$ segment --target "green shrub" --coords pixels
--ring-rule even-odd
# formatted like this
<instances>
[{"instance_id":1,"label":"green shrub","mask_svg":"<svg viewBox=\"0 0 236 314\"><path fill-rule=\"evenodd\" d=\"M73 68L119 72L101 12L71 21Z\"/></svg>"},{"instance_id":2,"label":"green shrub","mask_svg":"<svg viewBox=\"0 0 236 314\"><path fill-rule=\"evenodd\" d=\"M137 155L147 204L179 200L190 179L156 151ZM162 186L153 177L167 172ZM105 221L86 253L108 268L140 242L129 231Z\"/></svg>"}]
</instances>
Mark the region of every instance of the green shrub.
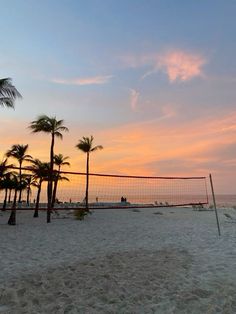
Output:
<instances>
[{"instance_id":1,"label":"green shrub","mask_svg":"<svg viewBox=\"0 0 236 314\"><path fill-rule=\"evenodd\" d=\"M89 213L84 209L75 209L74 211L74 215L76 220L84 220L84 217Z\"/></svg>"}]
</instances>

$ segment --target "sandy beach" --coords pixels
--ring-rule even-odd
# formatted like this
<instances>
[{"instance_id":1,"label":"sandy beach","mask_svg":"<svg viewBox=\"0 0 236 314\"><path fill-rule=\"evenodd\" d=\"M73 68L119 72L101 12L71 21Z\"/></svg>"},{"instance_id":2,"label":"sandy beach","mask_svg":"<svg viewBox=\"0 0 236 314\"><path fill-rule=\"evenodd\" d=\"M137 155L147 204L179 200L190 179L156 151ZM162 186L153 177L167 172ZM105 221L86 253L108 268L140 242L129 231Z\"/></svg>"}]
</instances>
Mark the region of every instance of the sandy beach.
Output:
<instances>
[{"instance_id":1,"label":"sandy beach","mask_svg":"<svg viewBox=\"0 0 236 314\"><path fill-rule=\"evenodd\" d=\"M131 209L109 210L96 210L83 221L76 221L73 217L65 219L53 219L51 224L46 224L45 213L41 212L38 219L32 219L32 212L17 212L17 226L7 226L8 212L1 213L0 220L0 313L8 314L39 313L187 313L236 313L236 307L236 247L236 224L223 214L227 213L236 218L236 211L232 209L220 209L219 214L222 236L218 236L214 211L194 211L190 208L153 208L136 211Z\"/></svg>"}]
</instances>

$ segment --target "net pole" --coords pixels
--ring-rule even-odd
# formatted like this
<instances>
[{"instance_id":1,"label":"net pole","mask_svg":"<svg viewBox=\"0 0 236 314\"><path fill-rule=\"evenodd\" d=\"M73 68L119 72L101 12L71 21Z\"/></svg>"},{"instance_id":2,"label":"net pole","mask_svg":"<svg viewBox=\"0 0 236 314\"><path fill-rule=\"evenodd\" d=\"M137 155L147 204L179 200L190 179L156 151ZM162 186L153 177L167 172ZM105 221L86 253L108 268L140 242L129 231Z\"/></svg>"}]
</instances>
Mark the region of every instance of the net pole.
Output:
<instances>
[{"instance_id":1,"label":"net pole","mask_svg":"<svg viewBox=\"0 0 236 314\"><path fill-rule=\"evenodd\" d=\"M213 185L212 176L210 173L209 175L211 188L213 201L215 212L217 225L218 231L219 236L221 236L221 234L219 222L217 209L216 204L214 189Z\"/></svg>"}]
</instances>

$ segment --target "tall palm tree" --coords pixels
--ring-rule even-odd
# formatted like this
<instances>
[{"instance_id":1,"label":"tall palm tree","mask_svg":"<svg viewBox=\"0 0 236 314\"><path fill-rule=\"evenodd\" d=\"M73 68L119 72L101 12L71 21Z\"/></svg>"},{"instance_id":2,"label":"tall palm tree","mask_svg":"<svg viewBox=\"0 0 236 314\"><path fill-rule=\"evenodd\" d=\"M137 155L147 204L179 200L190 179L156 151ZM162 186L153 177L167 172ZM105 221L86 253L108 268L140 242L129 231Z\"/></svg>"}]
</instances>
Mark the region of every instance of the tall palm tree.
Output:
<instances>
[{"instance_id":1,"label":"tall palm tree","mask_svg":"<svg viewBox=\"0 0 236 314\"><path fill-rule=\"evenodd\" d=\"M89 180L89 161L90 153L99 150L103 149L103 146L101 145L93 146L93 143L94 137L92 136L88 137L83 137L76 146L76 148L77 148L85 153L86 153L87 158L86 167L86 193L85 197L86 205L86 211L89 211L88 204L88 198Z\"/></svg>"},{"instance_id":2,"label":"tall palm tree","mask_svg":"<svg viewBox=\"0 0 236 314\"><path fill-rule=\"evenodd\" d=\"M28 149L28 144L24 145L18 144L14 144L16 145L12 145L11 149L7 151L6 155L7 157L11 157L17 159L19 163L19 179L21 183L22 177L22 165L24 161L30 161L32 160L32 156L26 153ZM19 190L19 195L18 202L21 202L22 193L22 189L20 187Z\"/></svg>"},{"instance_id":3,"label":"tall palm tree","mask_svg":"<svg viewBox=\"0 0 236 314\"><path fill-rule=\"evenodd\" d=\"M57 154L59 155L54 155L54 164L59 167L58 168L55 174L54 183L53 193L52 198L52 208L53 208L55 203L56 197L56 195L58 183L59 180L65 180L69 181L66 177L62 177L60 174L61 167L67 165L65 166L70 166L70 163L65 160L67 160L70 158L67 156L64 157L62 154Z\"/></svg>"},{"instance_id":4,"label":"tall palm tree","mask_svg":"<svg viewBox=\"0 0 236 314\"><path fill-rule=\"evenodd\" d=\"M48 185L48 195L47 216L47 222L50 223L51 219L52 194L53 188L53 175L54 155L54 150L55 138L57 137L61 139L63 138L61 131L68 131L68 128L63 125L64 121L62 120L57 120L56 117L49 117L46 115L42 115L37 118L37 120L31 122L30 127L33 133L43 132L51 135L50 159L50 167Z\"/></svg>"},{"instance_id":5,"label":"tall palm tree","mask_svg":"<svg viewBox=\"0 0 236 314\"><path fill-rule=\"evenodd\" d=\"M34 216L32 217L38 217L38 213L40 198L41 190L43 181L48 181L48 177L50 166L50 164L46 162L43 162L38 159L36 159L32 161L32 167L30 168L33 174L34 181L32 184L33 186L37 188L37 193L35 207Z\"/></svg>"},{"instance_id":6,"label":"tall palm tree","mask_svg":"<svg viewBox=\"0 0 236 314\"><path fill-rule=\"evenodd\" d=\"M3 106L10 108L14 108L14 102L16 98L20 98L22 97L21 95L12 83L10 78L2 78L4 79L0 79L0 105Z\"/></svg>"}]
</instances>

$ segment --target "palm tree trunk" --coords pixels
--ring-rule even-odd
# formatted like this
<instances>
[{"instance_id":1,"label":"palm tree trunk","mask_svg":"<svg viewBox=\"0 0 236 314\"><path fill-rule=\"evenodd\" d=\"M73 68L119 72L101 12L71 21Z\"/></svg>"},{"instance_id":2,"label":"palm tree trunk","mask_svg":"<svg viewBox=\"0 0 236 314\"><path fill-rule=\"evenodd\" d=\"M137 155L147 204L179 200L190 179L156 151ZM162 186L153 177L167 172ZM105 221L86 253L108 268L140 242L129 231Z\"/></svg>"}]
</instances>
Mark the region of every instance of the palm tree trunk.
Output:
<instances>
[{"instance_id":1,"label":"palm tree trunk","mask_svg":"<svg viewBox=\"0 0 236 314\"><path fill-rule=\"evenodd\" d=\"M8 189L6 187L5 191L5 195L3 204L2 211L5 211L6 210L6 206L8 193Z\"/></svg>"},{"instance_id":2,"label":"palm tree trunk","mask_svg":"<svg viewBox=\"0 0 236 314\"><path fill-rule=\"evenodd\" d=\"M53 190L52 201L52 210L54 207L55 202L56 198L56 195L58 183L58 178L59 180L58 175L55 179Z\"/></svg>"},{"instance_id":3,"label":"palm tree trunk","mask_svg":"<svg viewBox=\"0 0 236 314\"><path fill-rule=\"evenodd\" d=\"M27 190L27 203L28 207L30 204L29 200L30 196L30 186Z\"/></svg>"},{"instance_id":4,"label":"palm tree trunk","mask_svg":"<svg viewBox=\"0 0 236 314\"><path fill-rule=\"evenodd\" d=\"M38 189L37 194L35 207L34 216L32 217L36 218L39 217L38 213L39 205L40 197L42 182L42 180L40 180Z\"/></svg>"},{"instance_id":5,"label":"palm tree trunk","mask_svg":"<svg viewBox=\"0 0 236 314\"><path fill-rule=\"evenodd\" d=\"M50 223L51 221L51 213L52 199L52 195L53 177L53 171L54 147L54 134L52 134L51 146L50 151L50 167L48 185L48 197L47 214L47 223Z\"/></svg>"},{"instance_id":6,"label":"palm tree trunk","mask_svg":"<svg viewBox=\"0 0 236 314\"><path fill-rule=\"evenodd\" d=\"M89 211L88 201L88 197L89 183L89 152L87 152L87 157L86 172L86 197L85 195L86 203L86 211Z\"/></svg>"},{"instance_id":7,"label":"palm tree trunk","mask_svg":"<svg viewBox=\"0 0 236 314\"><path fill-rule=\"evenodd\" d=\"M12 189L10 189L8 199L8 203L12 202L11 201L11 197Z\"/></svg>"},{"instance_id":8,"label":"palm tree trunk","mask_svg":"<svg viewBox=\"0 0 236 314\"><path fill-rule=\"evenodd\" d=\"M16 225L16 208L17 192L17 188L15 191L13 204L10 216L8 222L9 225Z\"/></svg>"},{"instance_id":9,"label":"palm tree trunk","mask_svg":"<svg viewBox=\"0 0 236 314\"><path fill-rule=\"evenodd\" d=\"M20 203L21 202L22 192L21 186L22 176L22 163L20 160L19 165L19 182L20 180L19 184L20 182L19 186L20 184L19 195L18 202Z\"/></svg>"}]
</instances>

